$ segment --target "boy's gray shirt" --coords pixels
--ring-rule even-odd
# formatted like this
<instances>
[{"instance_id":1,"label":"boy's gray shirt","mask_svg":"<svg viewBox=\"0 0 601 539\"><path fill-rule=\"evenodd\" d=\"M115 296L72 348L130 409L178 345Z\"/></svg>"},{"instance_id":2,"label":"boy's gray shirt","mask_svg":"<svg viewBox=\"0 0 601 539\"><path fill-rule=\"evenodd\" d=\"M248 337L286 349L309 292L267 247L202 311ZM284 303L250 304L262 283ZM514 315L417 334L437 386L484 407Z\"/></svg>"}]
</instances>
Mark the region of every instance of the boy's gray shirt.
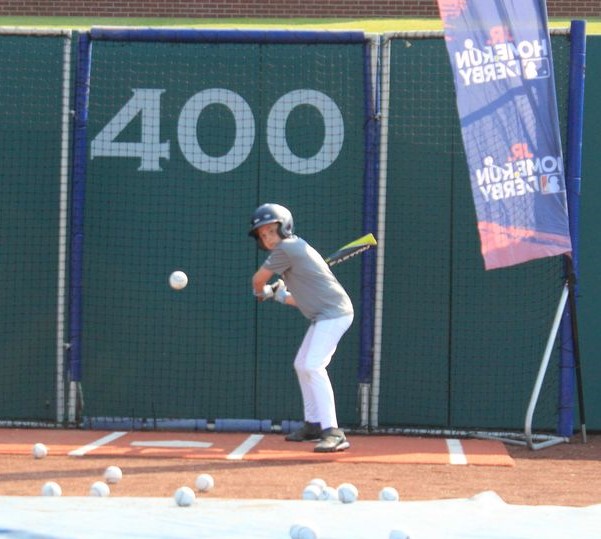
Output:
<instances>
[{"instance_id":1,"label":"boy's gray shirt","mask_svg":"<svg viewBox=\"0 0 601 539\"><path fill-rule=\"evenodd\" d=\"M342 286L338 281L321 255L305 241L297 236L292 236L282 240L271 252L263 264L263 267L281 276L296 302L298 308L305 317L312 321L331 319L353 314L353 308L350 298Z\"/></svg>"}]
</instances>

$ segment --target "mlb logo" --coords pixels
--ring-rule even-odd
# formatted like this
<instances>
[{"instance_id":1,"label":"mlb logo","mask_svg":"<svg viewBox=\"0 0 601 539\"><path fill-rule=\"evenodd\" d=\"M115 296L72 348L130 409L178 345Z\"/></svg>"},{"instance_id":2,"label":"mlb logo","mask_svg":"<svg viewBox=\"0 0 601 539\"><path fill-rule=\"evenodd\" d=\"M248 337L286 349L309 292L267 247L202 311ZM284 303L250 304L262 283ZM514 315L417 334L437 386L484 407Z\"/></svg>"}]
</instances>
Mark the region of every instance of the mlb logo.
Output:
<instances>
[{"instance_id":1,"label":"mlb logo","mask_svg":"<svg viewBox=\"0 0 601 539\"><path fill-rule=\"evenodd\" d=\"M560 176L552 174L550 175L542 175L540 178L540 187L541 193L545 194L549 194L558 193L563 191L562 185L560 180Z\"/></svg>"}]
</instances>

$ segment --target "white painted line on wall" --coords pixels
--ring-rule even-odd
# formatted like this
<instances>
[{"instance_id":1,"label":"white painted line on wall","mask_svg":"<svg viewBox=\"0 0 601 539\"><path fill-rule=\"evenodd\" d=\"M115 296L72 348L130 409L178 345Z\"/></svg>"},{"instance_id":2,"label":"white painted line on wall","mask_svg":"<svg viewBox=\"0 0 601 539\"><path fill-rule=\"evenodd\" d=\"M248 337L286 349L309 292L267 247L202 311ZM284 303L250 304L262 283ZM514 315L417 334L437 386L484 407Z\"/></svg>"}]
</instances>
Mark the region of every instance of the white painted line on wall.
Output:
<instances>
[{"instance_id":1,"label":"white painted line on wall","mask_svg":"<svg viewBox=\"0 0 601 539\"><path fill-rule=\"evenodd\" d=\"M461 441L457 439L446 439L446 442L449 453L449 458L450 464L455 465L467 465L467 459L462 446Z\"/></svg>"},{"instance_id":2,"label":"white painted line on wall","mask_svg":"<svg viewBox=\"0 0 601 539\"><path fill-rule=\"evenodd\" d=\"M251 435L240 445L226 457L229 460L241 460L244 456L263 439L264 435L258 434Z\"/></svg>"},{"instance_id":3,"label":"white painted line on wall","mask_svg":"<svg viewBox=\"0 0 601 539\"><path fill-rule=\"evenodd\" d=\"M81 447L68 453L69 456L82 456L93 450L98 448L111 442L127 434L126 432L117 431L103 437L91 443Z\"/></svg>"}]
</instances>

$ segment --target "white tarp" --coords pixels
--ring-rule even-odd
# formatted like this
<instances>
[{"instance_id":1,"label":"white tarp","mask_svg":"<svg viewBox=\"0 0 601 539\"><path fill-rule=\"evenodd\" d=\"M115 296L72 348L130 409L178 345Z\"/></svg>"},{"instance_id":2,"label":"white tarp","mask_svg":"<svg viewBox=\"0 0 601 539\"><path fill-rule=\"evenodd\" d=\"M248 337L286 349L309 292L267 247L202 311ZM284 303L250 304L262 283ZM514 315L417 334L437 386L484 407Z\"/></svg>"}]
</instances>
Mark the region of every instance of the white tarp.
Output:
<instances>
[{"instance_id":1,"label":"white tarp","mask_svg":"<svg viewBox=\"0 0 601 539\"><path fill-rule=\"evenodd\" d=\"M506 504L495 492L485 492L469 499L395 502L383 501L361 501L345 504L338 501L272 500L265 499L235 500L198 497L192 506L178 507L173 498L85 497L0 497L0 538L62 539L153 538L285 539L290 537L290 529L293 524L309 523L317 532L318 539L389 539L391 530L402 530L412 539L564 539L568 537L589 539L601 537L601 504L587 507L523 506Z\"/></svg>"}]
</instances>

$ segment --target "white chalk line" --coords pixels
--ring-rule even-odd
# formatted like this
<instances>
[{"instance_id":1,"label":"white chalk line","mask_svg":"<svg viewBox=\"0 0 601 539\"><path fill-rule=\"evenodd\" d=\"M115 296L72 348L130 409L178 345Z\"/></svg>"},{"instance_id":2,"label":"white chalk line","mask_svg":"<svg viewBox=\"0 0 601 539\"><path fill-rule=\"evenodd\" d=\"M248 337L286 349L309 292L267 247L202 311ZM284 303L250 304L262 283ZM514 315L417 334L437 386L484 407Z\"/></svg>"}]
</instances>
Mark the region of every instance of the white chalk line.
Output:
<instances>
[{"instance_id":1,"label":"white chalk line","mask_svg":"<svg viewBox=\"0 0 601 539\"><path fill-rule=\"evenodd\" d=\"M209 442L178 440L156 440L152 441L131 441L130 446L165 448L210 448L215 444Z\"/></svg>"},{"instance_id":2,"label":"white chalk line","mask_svg":"<svg viewBox=\"0 0 601 539\"><path fill-rule=\"evenodd\" d=\"M263 439L264 435L258 434L252 434L240 445L229 454L227 455L226 459L231 460L240 460L254 447Z\"/></svg>"},{"instance_id":3,"label":"white chalk line","mask_svg":"<svg viewBox=\"0 0 601 539\"><path fill-rule=\"evenodd\" d=\"M463 447L460 440L456 439L446 439L446 442L449 453L449 458L450 464L455 465L468 465L467 458L463 450Z\"/></svg>"},{"instance_id":4,"label":"white chalk line","mask_svg":"<svg viewBox=\"0 0 601 539\"><path fill-rule=\"evenodd\" d=\"M82 456L86 454L91 451L109 443L127 434L126 432L117 431L103 437L89 444L83 446L68 453L69 456Z\"/></svg>"}]
</instances>

